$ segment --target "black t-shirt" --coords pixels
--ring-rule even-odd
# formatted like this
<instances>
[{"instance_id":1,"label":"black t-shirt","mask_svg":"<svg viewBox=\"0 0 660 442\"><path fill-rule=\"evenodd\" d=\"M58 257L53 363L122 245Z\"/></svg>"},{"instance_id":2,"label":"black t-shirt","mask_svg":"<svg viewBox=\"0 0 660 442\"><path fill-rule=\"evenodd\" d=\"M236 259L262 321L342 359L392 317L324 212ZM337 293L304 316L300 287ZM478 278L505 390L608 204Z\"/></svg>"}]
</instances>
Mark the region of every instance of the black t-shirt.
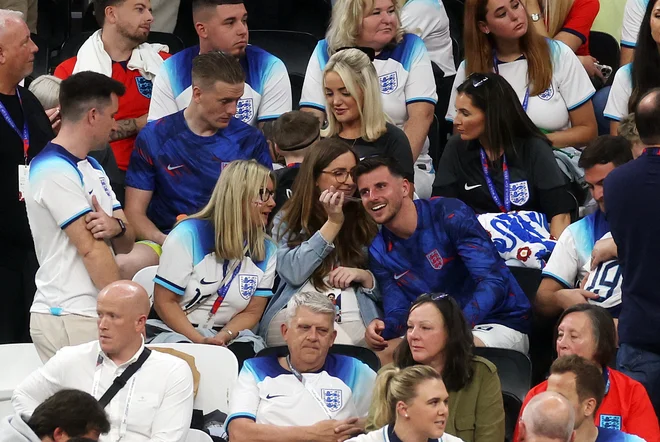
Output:
<instances>
[{"instance_id":1,"label":"black t-shirt","mask_svg":"<svg viewBox=\"0 0 660 442\"><path fill-rule=\"evenodd\" d=\"M18 200L18 165L24 164L24 157L22 137L15 132L2 116L0 117L0 205L3 209L0 218L0 247L33 247L32 238L27 218L25 203ZM0 102L4 105L19 131L23 132L24 114L27 120L30 142L28 156L29 162L37 155L54 136L49 120L42 106L35 96L25 88L19 87L20 94L23 104L23 110L17 95L8 95L0 94Z\"/></svg>"},{"instance_id":2,"label":"black t-shirt","mask_svg":"<svg viewBox=\"0 0 660 442\"><path fill-rule=\"evenodd\" d=\"M382 156L391 157L402 166L406 176L405 176L410 182L414 182L414 165L411 147L408 139L404 132L396 126L389 123L386 123L386 132L376 140L372 142L367 141L361 138L357 139L348 139L337 137L353 147L358 156L362 159L373 156Z\"/></svg>"},{"instance_id":3,"label":"black t-shirt","mask_svg":"<svg viewBox=\"0 0 660 442\"><path fill-rule=\"evenodd\" d=\"M575 201L568 192L567 180L557 165L551 146L539 138L532 138L525 140L519 140L516 144L516 155L507 155L507 162L510 180L511 210L528 210L544 213L549 221L557 214L568 213L574 209ZM476 141L463 141L456 135L449 139L439 164L434 184L433 195L458 198L473 209L476 213L498 213L499 209L491 195L482 168L480 154L480 144ZM504 184L502 157L489 166L489 172L500 201L504 204L503 192Z\"/></svg>"},{"instance_id":4,"label":"black t-shirt","mask_svg":"<svg viewBox=\"0 0 660 442\"><path fill-rule=\"evenodd\" d=\"M275 192L275 199L276 207L271 211L270 218L270 222L290 197L294 181L298 174L300 164L297 163L274 171L274 174L276 178L277 184Z\"/></svg>"}]
</instances>

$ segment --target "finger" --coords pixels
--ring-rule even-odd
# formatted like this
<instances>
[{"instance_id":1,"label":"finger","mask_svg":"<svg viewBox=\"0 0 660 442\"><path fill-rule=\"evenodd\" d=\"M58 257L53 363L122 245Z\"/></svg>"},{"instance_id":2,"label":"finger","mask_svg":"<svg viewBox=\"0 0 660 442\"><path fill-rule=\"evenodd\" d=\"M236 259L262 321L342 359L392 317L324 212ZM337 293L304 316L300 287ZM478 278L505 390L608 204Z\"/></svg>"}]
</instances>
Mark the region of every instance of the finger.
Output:
<instances>
[{"instance_id":1,"label":"finger","mask_svg":"<svg viewBox=\"0 0 660 442\"><path fill-rule=\"evenodd\" d=\"M56 131L60 128L61 124L61 119L59 119L52 123L52 129Z\"/></svg>"},{"instance_id":2,"label":"finger","mask_svg":"<svg viewBox=\"0 0 660 442\"><path fill-rule=\"evenodd\" d=\"M104 231L96 233L94 233L93 236L96 239L105 239L107 235L108 234Z\"/></svg>"},{"instance_id":3,"label":"finger","mask_svg":"<svg viewBox=\"0 0 660 442\"><path fill-rule=\"evenodd\" d=\"M330 198L329 203L334 206L335 205L337 205L338 199L339 196L337 192L336 192L332 194Z\"/></svg>"},{"instance_id":4,"label":"finger","mask_svg":"<svg viewBox=\"0 0 660 442\"><path fill-rule=\"evenodd\" d=\"M596 299L600 298L600 296L592 292L591 292L584 290L580 290L581 295L588 299Z\"/></svg>"},{"instance_id":5,"label":"finger","mask_svg":"<svg viewBox=\"0 0 660 442\"><path fill-rule=\"evenodd\" d=\"M101 207L95 195L93 195L92 198L92 203L95 210L97 212L101 213L103 209Z\"/></svg>"},{"instance_id":6,"label":"finger","mask_svg":"<svg viewBox=\"0 0 660 442\"><path fill-rule=\"evenodd\" d=\"M98 220L95 219L87 223L86 228L91 231L99 224Z\"/></svg>"}]
</instances>

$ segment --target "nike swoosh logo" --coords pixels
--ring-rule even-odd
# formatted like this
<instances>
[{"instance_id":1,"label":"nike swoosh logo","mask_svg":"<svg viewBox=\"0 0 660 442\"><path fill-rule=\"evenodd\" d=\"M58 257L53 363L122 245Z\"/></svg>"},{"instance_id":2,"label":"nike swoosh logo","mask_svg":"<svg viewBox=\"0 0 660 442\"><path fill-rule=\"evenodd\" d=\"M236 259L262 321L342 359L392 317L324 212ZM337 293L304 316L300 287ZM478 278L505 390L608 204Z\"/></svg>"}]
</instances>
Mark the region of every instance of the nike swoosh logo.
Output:
<instances>
[{"instance_id":1,"label":"nike swoosh logo","mask_svg":"<svg viewBox=\"0 0 660 442\"><path fill-rule=\"evenodd\" d=\"M168 165L167 168L169 171L172 171L183 167L183 165L174 166L174 167L170 165Z\"/></svg>"},{"instance_id":2,"label":"nike swoosh logo","mask_svg":"<svg viewBox=\"0 0 660 442\"><path fill-rule=\"evenodd\" d=\"M209 282L204 280L206 279L202 278L203 279L199 282L203 285L209 285L217 283L219 281L215 281Z\"/></svg>"},{"instance_id":3,"label":"nike swoosh logo","mask_svg":"<svg viewBox=\"0 0 660 442\"><path fill-rule=\"evenodd\" d=\"M93 191L94 190L90 190L88 193L90 194L88 195L92 195Z\"/></svg>"},{"instance_id":4,"label":"nike swoosh logo","mask_svg":"<svg viewBox=\"0 0 660 442\"><path fill-rule=\"evenodd\" d=\"M268 394L266 397L266 399L271 399L279 397L283 397L287 395L274 395Z\"/></svg>"},{"instance_id":5,"label":"nike swoosh logo","mask_svg":"<svg viewBox=\"0 0 660 442\"><path fill-rule=\"evenodd\" d=\"M468 186L466 182L464 187L466 191L472 190L475 189L482 186L481 185L481 184L474 185L472 186Z\"/></svg>"},{"instance_id":6,"label":"nike swoosh logo","mask_svg":"<svg viewBox=\"0 0 660 442\"><path fill-rule=\"evenodd\" d=\"M407 271L401 274L395 274L394 277L395 280L398 280L404 276L408 273L409 273L409 270L407 270Z\"/></svg>"}]
</instances>

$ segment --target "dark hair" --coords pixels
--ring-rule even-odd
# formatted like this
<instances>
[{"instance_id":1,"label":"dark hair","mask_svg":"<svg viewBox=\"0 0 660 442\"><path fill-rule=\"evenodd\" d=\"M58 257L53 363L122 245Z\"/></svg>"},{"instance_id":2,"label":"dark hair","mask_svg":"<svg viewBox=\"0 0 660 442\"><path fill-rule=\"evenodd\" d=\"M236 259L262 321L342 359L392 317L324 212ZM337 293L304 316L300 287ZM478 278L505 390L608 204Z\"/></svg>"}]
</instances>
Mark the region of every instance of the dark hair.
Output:
<instances>
[{"instance_id":1,"label":"dark hair","mask_svg":"<svg viewBox=\"0 0 660 442\"><path fill-rule=\"evenodd\" d=\"M406 173L403 169L401 164L390 157L380 156L375 156L366 158L359 162L353 172L353 179L356 183L360 176L371 172L381 167L386 167L393 176L400 178L405 178Z\"/></svg>"},{"instance_id":2,"label":"dark hair","mask_svg":"<svg viewBox=\"0 0 660 442\"><path fill-rule=\"evenodd\" d=\"M110 429L110 424L103 408L95 398L83 391L72 389L65 389L56 393L37 406L27 423L32 430L40 439L46 437L53 438L53 434L58 427L70 437L84 436L91 431L97 431L101 434L109 433Z\"/></svg>"},{"instance_id":3,"label":"dark hair","mask_svg":"<svg viewBox=\"0 0 660 442\"><path fill-rule=\"evenodd\" d=\"M105 17L105 9L110 6L116 6L121 4L125 2L125 0L94 0L93 5L94 3L94 13L96 20L100 28L104 27Z\"/></svg>"},{"instance_id":4,"label":"dark hair","mask_svg":"<svg viewBox=\"0 0 660 442\"><path fill-rule=\"evenodd\" d=\"M605 382L599 367L592 362L576 355L568 355L559 358L554 361L550 369L550 375L556 374L573 373L575 377L576 390L579 400L582 401L592 398L596 400L596 405L595 410L597 410L603 400L605 393Z\"/></svg>"},{"instance_id":5,"label":"dark hair","mask_svg":"<svg viewBox=\"0 0 660 442\"><path fill-rule=\"evenodd\" d=\"M68 439L68 442L99 442L89 438L84 437L74 437Z\"/></svg>"},{"instance_id":6,"label":"dark hair","mask_svg":"<svg viewBox=\"0 0 660 442\"><path fill-rule=\"evenodd\" d=\"M445 350L445 364L441 374L448 391L458 391L465 387L471 380L474 372L472 363L473 351L473 337L471 329L466 320L460 307L451 296L443 295L423 294L410 306L409 313L424 304L431 303L439 310L444 320L447 339ZM394 352L394 363L398 368L403 368L418 364L413 358L407 339L405 337Z\"/></svg>"},{"instance_id":7,"label":"dark hair","mask_svg":"<svg viewBox=\"0 0 660 442\"><path fill-rule=\"evenodd\" d=\"M591 323L596 346L596 351L594 358L601 366L606 367L612 360L616 352L616 348L617 338L615 325L611 315L606 309L596 305L586 303L584 304L578 304L568 308L562 313L557 322L554 335L556 343L558 332L558 328L565 317L572 313L581 312L587 315Z\"/></svg>"},{"instance_id":8,"label":"dark hair","mask_svg":"<svg viewBox=\"0 0 660 442\"><path fill-rule=\"evenodd\" d=\"M316 116L308 112L296 111L291 111L283 114L274 121L272 129L272 139L280 150L285 151L294 151L303 149L309 146L320 137L320 121Z\"/></svg>"},{"instance_id":9,"label":"dark hair","mask_svg":"<svg viewBox=\"0 0 660 442\"><path fill-rule=\"evenodd\" d=\"M85 71L73 75L61 82L59 95L60 111L62 119L68 121L77 121L92 108L98 108L106 106L110 103L112 94L122 97L126 90L123 84L105 75L89 71Z\"/></svg>"},{"instance_id":10,"label":"dark hair","mask_svg":"<svg viewBox=\"0 0 660 442\"><path fill-rule=\"evenodd\" d=\"M632 90L628 104L628 112L633 113L644 95L653 88L660 86L660 54L658 50L658 44L653 38L651 30L651 17L655 5L655 1L649 1L643 18L641 24L635 48L635 56L632 63L631 77L632 81Z\"/></svg>"},{"instance_id":11,"label":"dark hair","mask_svg":"<svg viewBox=\"0 0 660 442\"><path fill-rule=\"evenodd\" d=\"M642 142L647 145L655 145L660 144L660 88L654 88L641 97L640 101L635 110L635 121L640 138Z\"/></svg>"},{"instance_id":12,"label":"dark hair","mask_svg":"<svg viewBox=\"0 0 660 442\"><path fill-rule=\"evenodd\" d=\"M207 8L215 8L216 6L230 4L242 4L245 2L242 0L193 0L192 4L192 8L193 14L197 13L201 10Z\"/></svg>"},{"instance_id":13,"label":"dark hair","mask_svg":"<svg viewBox=\"0 0 660 442\"><path fill-rule=\"evenodd\" d=\"M500 148L508 156L515 155L516 140L534 138L538 138L552 145L548 139L529 118L522 106L517 95L507 80L494 73L483 74L479 73L473 73L457 89L457 94L463 93L470 98L472 105L481 110L485 116L485 127L484 134L493 153L498 154Z\"/></svg>"},{"instance_id":14,"label":"dark hair","mask_svg":"<svg viewBox=\"0 0 660 442\"><path fill-rule=\"evenodd\" d=\"M578 166L583 169L588 169L600 164L601 165L611 163L616 167L620 166L633 159L632 152L632 146L630 141L621 136L603 135L590 142L582 152L578 162Z\"/></svg>"},{"instance_id":15,"label":"dark hair","mask_svg":"<svg viewBox=\"0 0 660 442\"><path fill-rule=\"evenodd\" d=\"M217 51L207 52L194 57L192 65L192 84L204 89L214 86L218 81L233 85L245 82L245 73L238 60L233 56Z\"/></svg>"},{"instance_id":16,"label":"dark hair","mask_svg":"<svg viewBox=\"0 0 660 442\"><path fill-rule=\"evenodd\" d=\"M345 143L337 139L330 138L318 141L307 153L292 186L292 196L282 207L283 221L286 225L286 230L273 232L279 239L288 234L288 245L293 248L312 237L326 223L327 217L319 200L320 192L316 183L323 170L339 156L351 152L357 164L359 159L355 152ZM377 225L359 202L349 202L343 206L345 221L334 242L334 250L330 252L312 274L310 280L317 290L324 288L323 278L328 275L338 262L347 267L367 268L368 260L366 249L378 232Z\"/></svg>"}]
</instances>

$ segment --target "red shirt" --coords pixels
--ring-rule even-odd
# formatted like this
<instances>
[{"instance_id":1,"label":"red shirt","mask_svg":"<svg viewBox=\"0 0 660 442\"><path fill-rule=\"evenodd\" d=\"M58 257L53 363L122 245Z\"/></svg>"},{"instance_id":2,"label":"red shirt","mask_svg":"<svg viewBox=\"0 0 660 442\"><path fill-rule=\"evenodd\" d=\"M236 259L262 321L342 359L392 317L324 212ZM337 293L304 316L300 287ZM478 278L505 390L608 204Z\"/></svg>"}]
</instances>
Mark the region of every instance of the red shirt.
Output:
<instances>
[{"instance_id":1,"label":"red shirt","mask_svg":"<svg viewBox=\"0 0 660 442\"><path fill-rule=\"evenodd\" d=\"M648 395L643 385L622 373L610 368L606 368L603 373L606 383L606 392L603 400L595 416L595 425L600 427L614 429L638 436L649 442L660 442L660 430L657 417ZM524 401L520 412L520 416L528 403L534 396L547 390L547 381L544 381L529 391ZM516 424L513 441L518 442L518 424Z\"/></svg>"},{"instance_id":2,"label":"red shirt","mask_svg":"<svg viewBox=\"0 0 660 442\"><path fill-rule=\"evenodd\" d=\"M152 82L141 76L139 70L128 70L125 63L113 62L112 67L112 78L122 83L126 88L125 94L119 98L119 108L115 120L121 120L138 118L148 113L152 90ZM111 146L118 166L121 170L126 171L128 167L129 161L136 137L136 135L128 138L112 142ZM54 75L63 80L72 75L78 57L72 57L59 65L56 69ZM170 57L170 54L163 52L158 53L164 60Z\"/></svg>"},{"instance_id":3,"label":"red shirt","mask_svg":"<svg viewBox=\"0 0 660 442\"><path fill-rule=\"evenodd\" d=\"M575 0L566 18L563 26L560 31L571 33L581 39L582 44L575 53L578 55L589 55L589 34L600 7L599 0Z\"/></svg>"}]
</instances>

